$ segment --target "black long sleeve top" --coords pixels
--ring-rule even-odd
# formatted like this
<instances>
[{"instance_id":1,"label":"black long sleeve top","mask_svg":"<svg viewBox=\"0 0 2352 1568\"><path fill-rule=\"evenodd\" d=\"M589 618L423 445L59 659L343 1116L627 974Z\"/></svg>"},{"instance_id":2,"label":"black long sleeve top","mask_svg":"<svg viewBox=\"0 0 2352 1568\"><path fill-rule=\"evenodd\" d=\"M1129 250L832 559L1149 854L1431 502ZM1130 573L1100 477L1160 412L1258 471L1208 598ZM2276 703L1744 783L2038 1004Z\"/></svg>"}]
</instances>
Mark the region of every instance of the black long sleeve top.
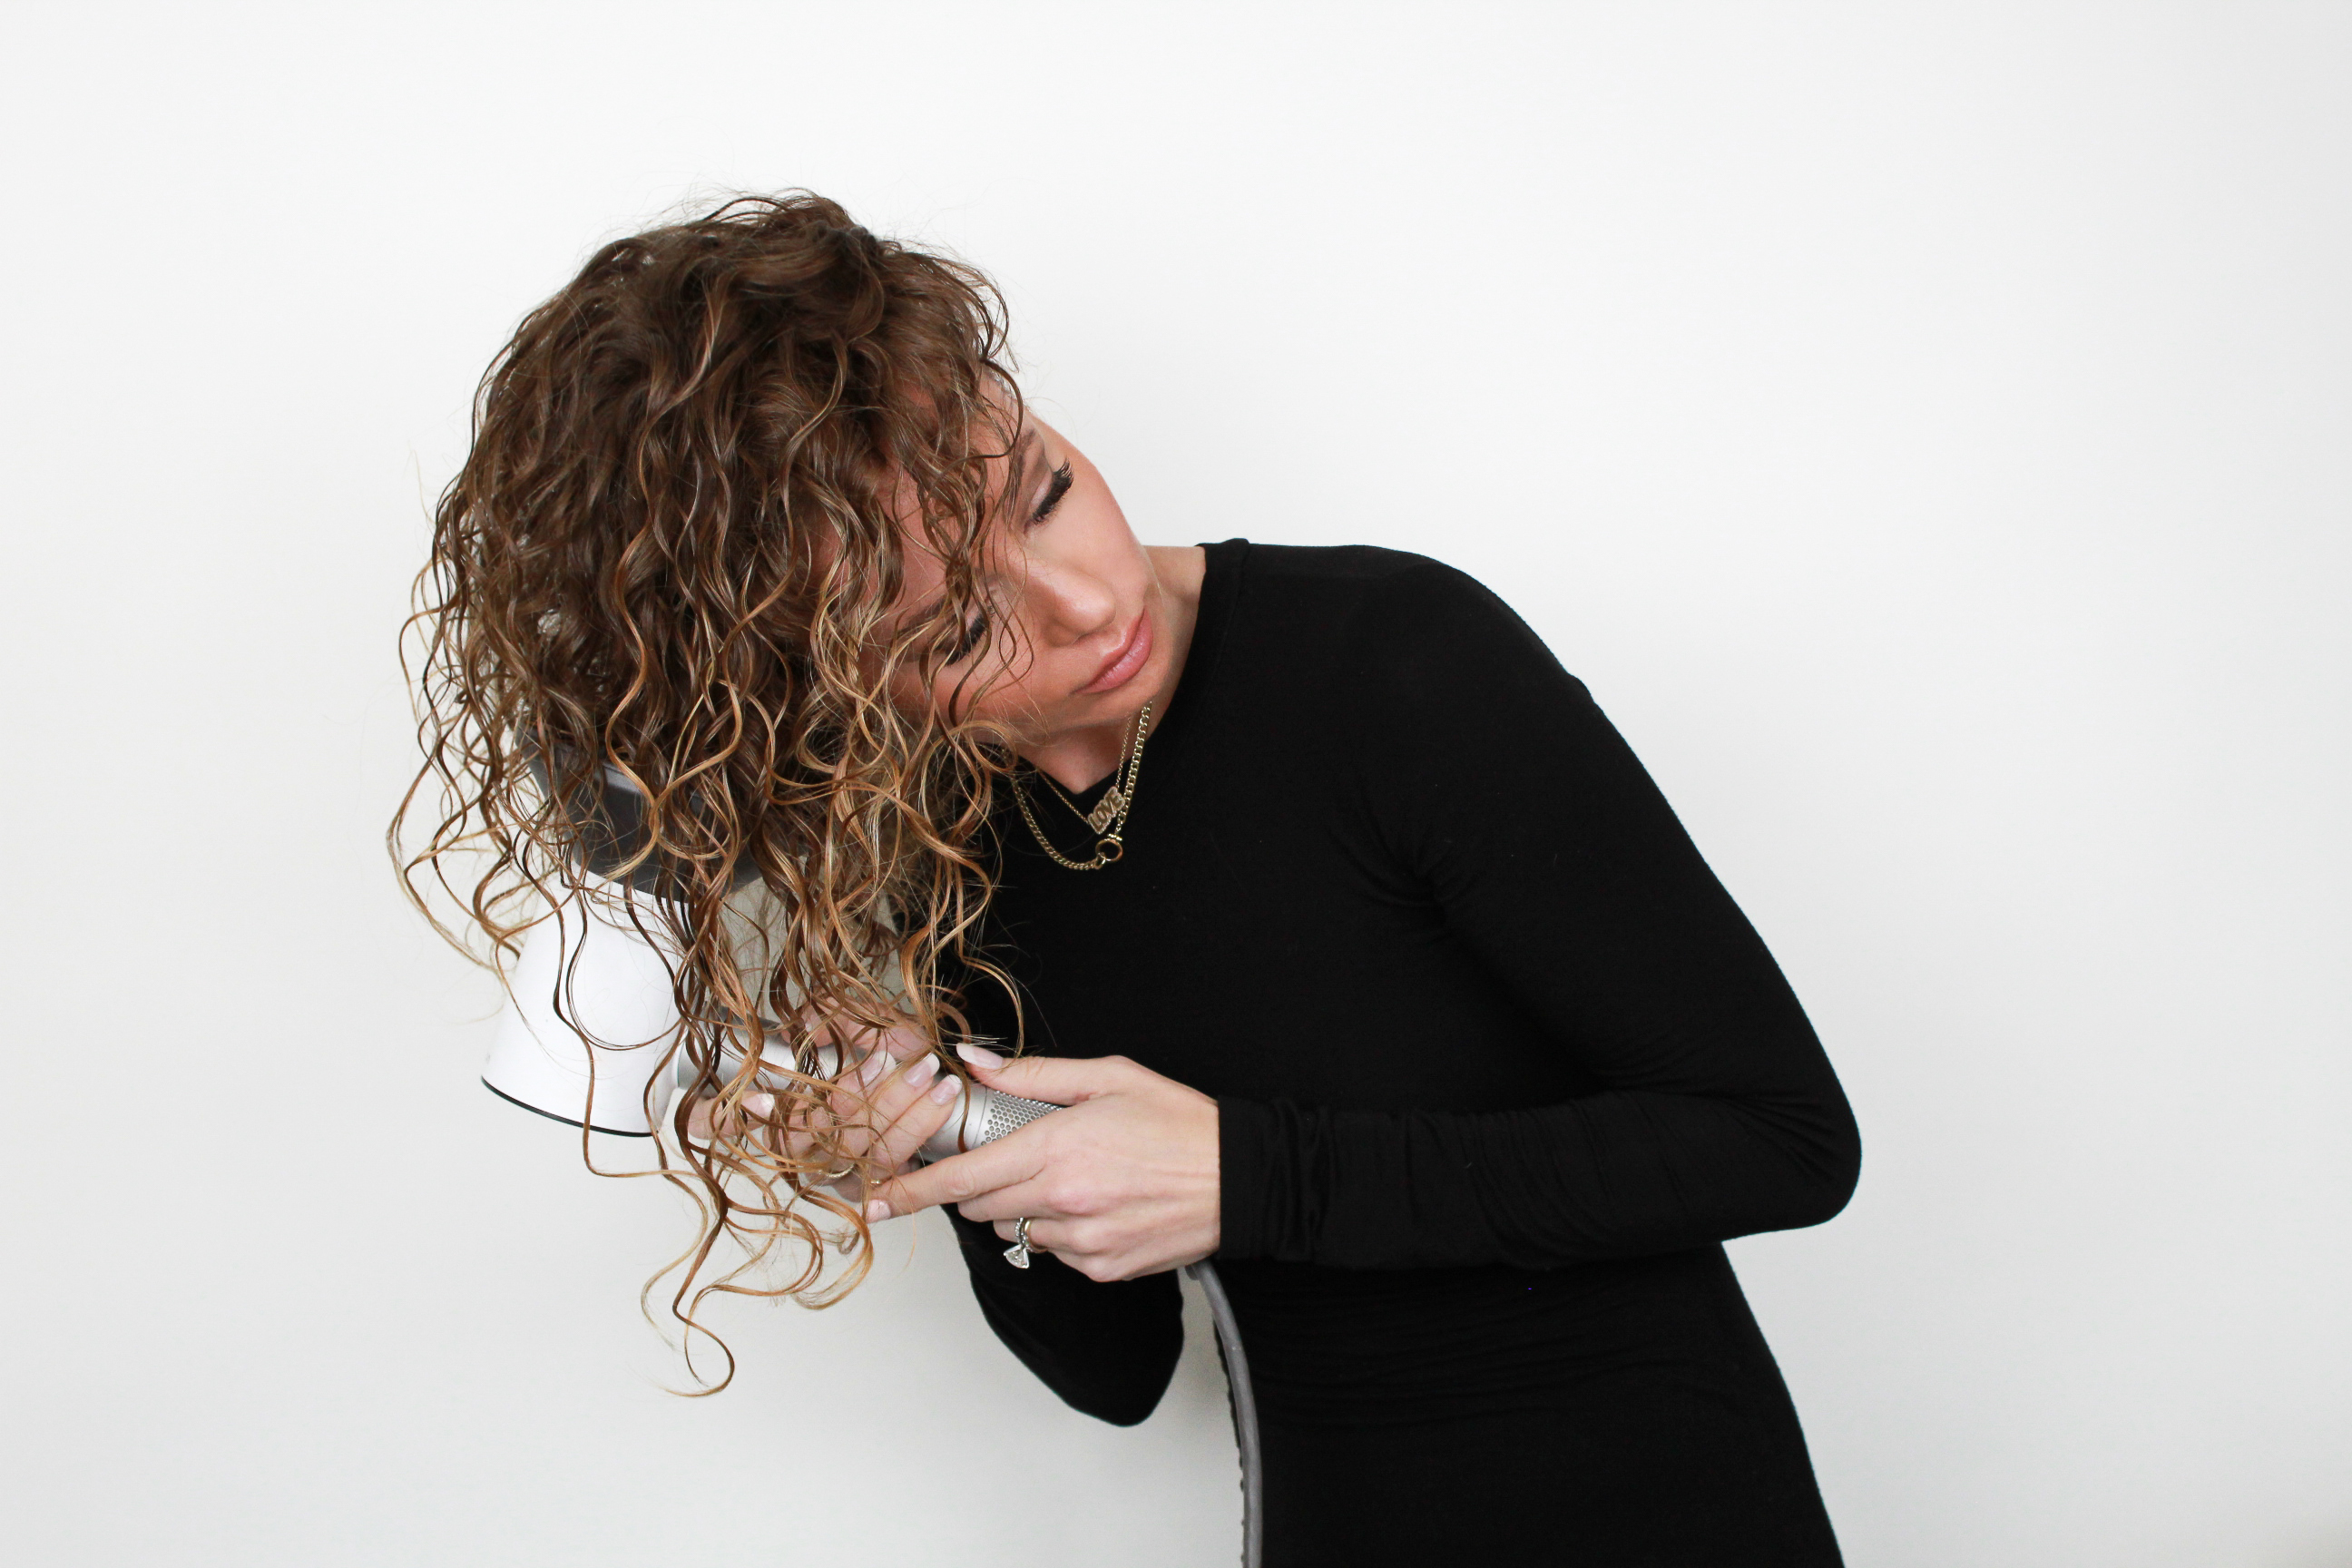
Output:
<instances>
[{"instance_id":1,"label":"black long sleeve top","mask_svg":"<svg viewBox=\"0 0 2352 1568\"><path fill-rule=\"evenodd\" d=\"M1617 1332L1594 1309L1671 1321L1683 1298L1738 1296L1714 1243L1826 1219L1846 1202L1859 1164L1856 1127L1812 1029L1770 956L1586 689L1493 593L1450 567L1389 550L1276 547L1213 544L1190 659L1168 716L1149 743L1120 862L1085 875L1052 864L1009 805L993 819L1000 884L989 911L990 948L1024 991L1026 1049L1066 1056L1122 1053L1219 1100L1223 1196L1219 1267L1238 1310L1269 1421L1334 1425L1489 1411L1563 1385L1562 1353ZM1148 1415L1174 1363L1176 1294L1169 1276L1102 1287L1057 1266L1013 1271L986 1229L960 1221L980 1302L1000 1337L1074 1405L1116 1422ZM1762 1406L1785 1407L1768 1354L1692 1351L1754 1383ZM1039 821L1075 852L1086 831L1040 792ZM1011 1007L974 987L975 1021L1010 1037Z\"/></svg>"}]
</instances>

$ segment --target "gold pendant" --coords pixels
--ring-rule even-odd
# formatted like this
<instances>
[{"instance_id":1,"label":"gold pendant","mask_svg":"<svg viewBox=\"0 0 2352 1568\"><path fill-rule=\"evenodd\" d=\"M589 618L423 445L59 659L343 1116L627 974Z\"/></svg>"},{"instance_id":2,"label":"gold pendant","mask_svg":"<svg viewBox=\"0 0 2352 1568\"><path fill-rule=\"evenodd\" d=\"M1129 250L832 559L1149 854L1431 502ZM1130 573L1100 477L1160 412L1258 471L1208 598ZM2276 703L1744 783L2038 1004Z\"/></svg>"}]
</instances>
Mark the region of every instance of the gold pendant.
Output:
<instances>
[{"instance_id":1,"label":"gold pendant","mask_svg":"<svg viewBox=\"0 0 2352 1568\"><path fill-rule=\"evenodd\" d=\"M1087 815L1085 820L1089 829L1099 835L1104 834L1126 809L1127 796L1117 785L1110 788L1094 809Z\"/></svg>"}]
</instances>

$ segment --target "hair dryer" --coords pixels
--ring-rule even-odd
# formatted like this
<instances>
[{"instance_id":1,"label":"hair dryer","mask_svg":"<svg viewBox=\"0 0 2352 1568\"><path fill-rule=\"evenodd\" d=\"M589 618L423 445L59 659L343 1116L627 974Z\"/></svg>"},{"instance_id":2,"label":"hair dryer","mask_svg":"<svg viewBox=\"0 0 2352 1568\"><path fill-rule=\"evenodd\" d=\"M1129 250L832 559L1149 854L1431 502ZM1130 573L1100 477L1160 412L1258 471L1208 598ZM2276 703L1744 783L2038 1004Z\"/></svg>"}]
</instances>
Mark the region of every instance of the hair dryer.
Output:
<instances>
[{"instance_id":1,"label":"hair dryer","mask_svg":"<svg viewBox=\"0 0 2352 1568\"><path fill-rule=\"evenodd\" d=\"M664 1072L679 1019L673 996L675 964L649 896L636 893L626 905L610 884L588 897L575 896L528 937L511 980L512 997L482 1071L484 1085L505 1099L555 1120L627 1136L649 1136L688 1069L682 1058L674 1072ZM940 1159L1004 1135L1057 1107L968 1083L946 1122L920 1148L925 1159ZM830 1079L839 1068L838 1052L828 1046L816 1052L815 1076ZM721 1074L740 1064L740 1056L721 1049Z\"/></svg>"},{"instance_id":2,"label":"hair dryer","mask_svg":"<svg viewBox=\"0 0 2352 1568\"><path fill-rule=\"evenodd\" d=\"M688 1069L681 1058L675 1073L663 1073L680 1019L673 994L677 963L650 861L637 867L624 883L605 879L643 840L641 797L625 777L607 766L601 800L591 820L598 830L588 854L591 887L567 899L550 920L530 932L510 980L511 1000L483 1069L484 1085L510 1101L561 1121L627 1136L649 1136ZM920 1149L923 1159L941 1159L1002 1136L1057 1107L968 1084L946 1122ZM825 1047L817 1052L816 1076L831 1079L840 1067L837 1052ZM740 1058L722 1050L721 1073L740 1064Z\"/></svg>"},{"instance_id":3,"label":"hair dryer","mask_svg":"<svg viewBox=\"0 0 2352 1568\"><path fill-rule=\"evenodd\" d=\"M575 893L528 937L511 980L511 1000L481 1075L487 1088L516 1104L563 1122L622 1135L649 1136L686 1068L664 1074L680 1019L674 997L676 954L667 948L658 870L649 858L617 882L607 879L643 843L642 796L615 769L605 767L601 801L587 819L597 831L585 858L593 876L586 896ZM1244 1564L1255 1568L1262 1555L1262 1465L1253 1392L1235 1317L1215 1270L1205 1258L1184 1270L1202 1288L1223 1350L1244 1479ZM1003 1136L1059 1107L968 1084L947 1121L920 1149L919 1159L942 1159ZM832 1047L818 1050L817 1076L832 1078L840 1065ZM548 775L533 758L532 768L544 788Z\"/></svg>"}]
</instances>

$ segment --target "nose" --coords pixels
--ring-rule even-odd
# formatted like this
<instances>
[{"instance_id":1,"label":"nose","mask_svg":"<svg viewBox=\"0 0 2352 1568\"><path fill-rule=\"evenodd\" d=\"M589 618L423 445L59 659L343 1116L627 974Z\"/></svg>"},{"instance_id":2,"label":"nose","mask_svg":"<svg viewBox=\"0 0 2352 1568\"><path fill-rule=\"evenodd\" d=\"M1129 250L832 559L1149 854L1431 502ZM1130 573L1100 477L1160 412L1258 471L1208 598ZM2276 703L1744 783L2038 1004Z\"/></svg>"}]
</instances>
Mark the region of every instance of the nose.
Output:
<instances>
[{"instance_id":1,"label":"nose","mask_svg":"<svg viewBox=\"0 0 2352 1568\"><path fill-rule=\"evenodd\" d=\"M1028 566L1026 595L1030 601L1033 626L1054 646L1066 646L1087 640L1118 626L1120 606L1109 583L1077 563L1033 558Z\"/></svg>"}]
</instances>

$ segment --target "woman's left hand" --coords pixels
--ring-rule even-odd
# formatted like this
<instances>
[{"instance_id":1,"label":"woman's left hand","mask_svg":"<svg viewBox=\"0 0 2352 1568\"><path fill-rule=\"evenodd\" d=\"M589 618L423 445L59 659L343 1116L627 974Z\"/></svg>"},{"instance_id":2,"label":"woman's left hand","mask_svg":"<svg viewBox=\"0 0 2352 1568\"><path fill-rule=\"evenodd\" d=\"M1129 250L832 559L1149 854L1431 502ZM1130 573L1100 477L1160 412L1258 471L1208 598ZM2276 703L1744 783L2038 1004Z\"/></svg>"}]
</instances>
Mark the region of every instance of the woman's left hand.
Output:
<instances>
[{"instance_id":1,"label":"woman's left hand","mask_svg":"<svg viewBox=\"0 0 2352 1568\"><path fill-rule=\"evenodd\" d=\"M1218 1107L1213 1099L1121 1057L1085 1059L1027 1058L1007 1060L977 1047L958 1051L985 1087L1066 1107L1001 1139L880 1184L866 1209L869 1222L951 1201L970 1219L990 1222L1010 1242L1017 1218L1031 1219L1029 1242L1097 1281L1126 1279L1185 1265L1213 1253L1219 1242Z\"/></svg>"}]
</instances>

